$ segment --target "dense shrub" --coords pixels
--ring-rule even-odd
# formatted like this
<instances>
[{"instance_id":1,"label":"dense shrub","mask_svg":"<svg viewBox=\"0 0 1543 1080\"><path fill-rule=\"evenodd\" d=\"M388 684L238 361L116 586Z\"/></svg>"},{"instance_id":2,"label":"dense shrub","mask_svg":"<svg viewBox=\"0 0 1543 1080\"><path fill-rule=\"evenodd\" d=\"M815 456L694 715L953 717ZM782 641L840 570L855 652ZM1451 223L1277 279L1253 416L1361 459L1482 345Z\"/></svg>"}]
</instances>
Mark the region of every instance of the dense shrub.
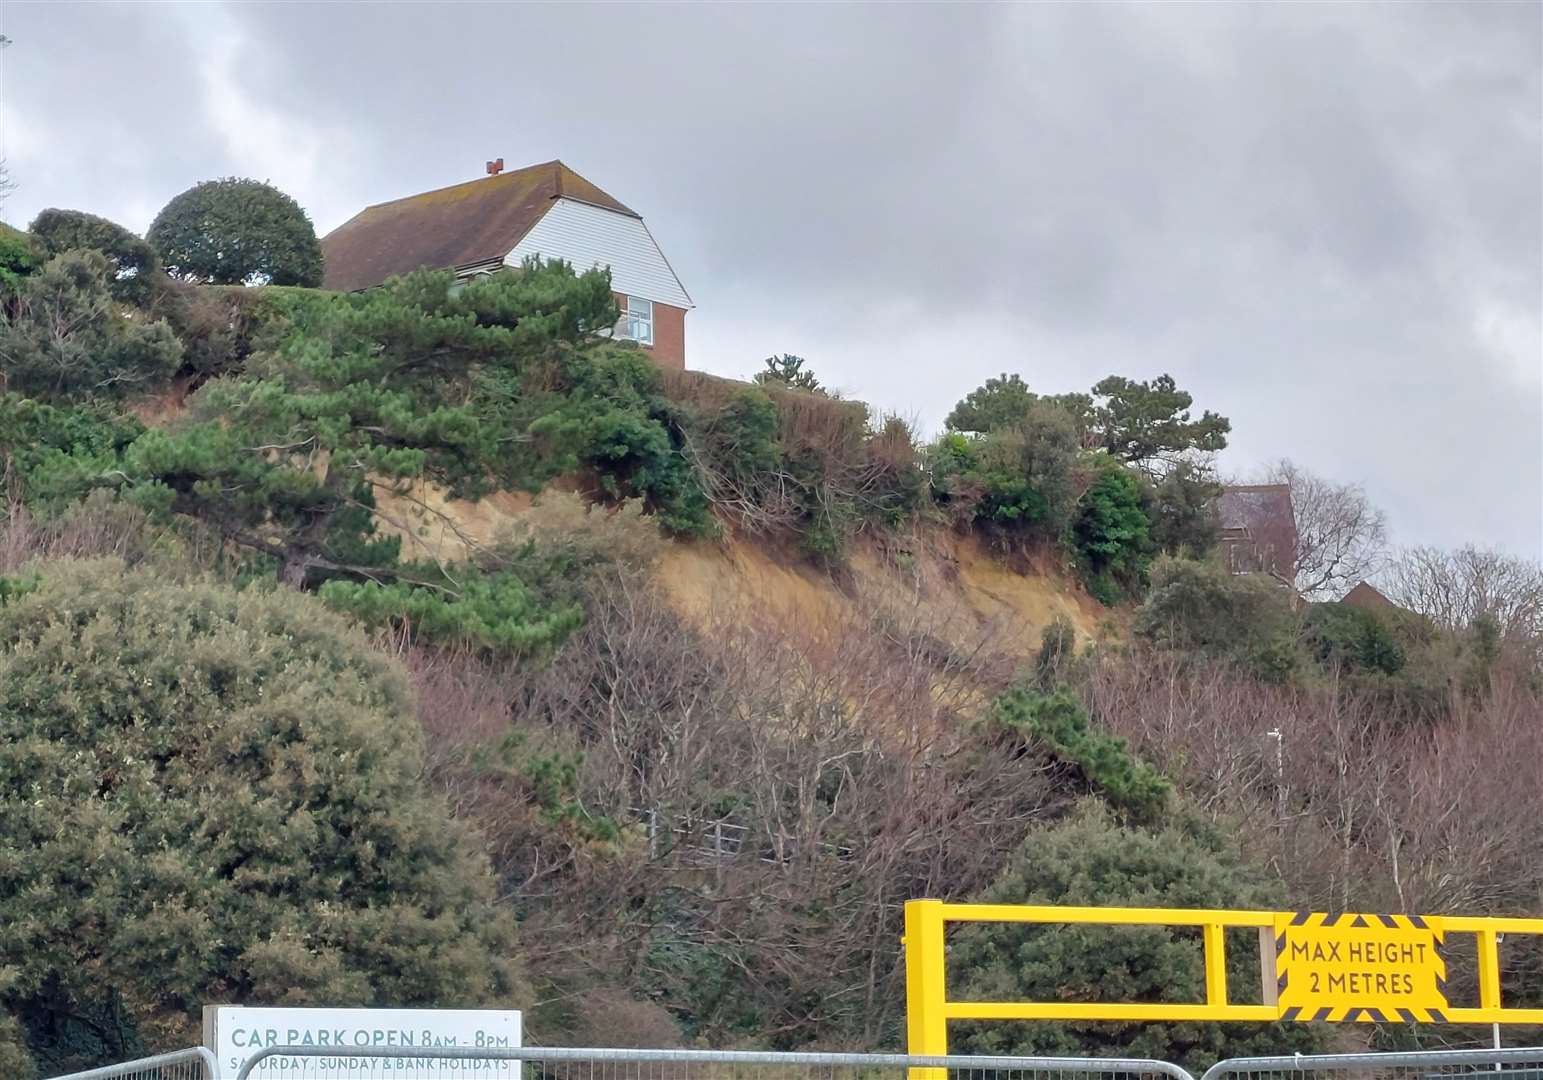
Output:
<instances>
[{"instance_id":1,"label":"dense shrub","mask_svg":"<svg viewBox=\"0 0 1543 1080\"><path fill-rule=\"evenodd\" d=\"M1295 658L1295 624L1288 592L1261 575L1233 575L1218 563L1162 556L1153 564L1149 597L1137 613L1135 632L1161 646L1212 656L1222 656L1245 660L1270 678L1282 678L1293 669Z\"/></svg>"},{"instance_id":2,"label":"dense shrub","mask_svg":"<svg viewBox=\"0 0 1543 1080\"><path fill-rule=\"evenodd\" d=\"M1321 603L1310 606L1304 621L1304 634L1307 646L1315 659L1326 668L1395 674L1403 668L1406 658L1404 649L1388 624L1374 613L1339 603Z\"/></svg>"},{"instance_id":3,"label":"dense shrub","mask_svg":"<svg viewBox=\"0 0 1543 1080\"><path fill-rule=\"evenodd\" d=\"M1074 422L1062 407L1047 401L1030 402L1020 423L973 438L958 434L945 436L932 448L931 461L932 482L940 497L996 531L1054 541L1064 536L1076 514L1080 450Z\"/></svg>"},{"instance_id":4,"label":"dense shrub","mask_svg":"<svg viewBox=\"0 0 1543 1080\"><path fill-rule=\"evenodd\" d=\"M22 279L35 270L41 261L36 246L28 235L0 222L0 291L8 293L17 289Z\"/></svg>"},{"instance_id":5,"label":"dense shrub","mask_svg":"<svg viewBox=\"0 0 1543 1080\"><path fill-rule=\"evenodd\" d=\"M37 512L51 513L81 497L94 487L111 483L114 471L121 468L123 452L145 429L138 421L93 405L53 406L12 394L0 395L0 455L11 491Z\"/></svg>"},{"instance_id":6,"label":"dense shrub","mask_svg":"<svg viewBox=\"0 0 1543 1080\"><path fill-rule=\"evenodd\" d=\"M181 345L164 321L150 322L123 312L111 294L112 270L107 258L93 251L71 251L54 258L23 281L9 313L0 319L0 358L6 391L57 399L112 398L148 390L163 382L175 371L182 357Z\"/></svg>"},{"instance_id":7,"label":"dense shrub","mask_svg":"<svg viewBox=\"0 0 1543 1080\"><path fill-rule=\"evenodd\" d=\"M237 372L253 352L276 347L286 326L284 304L278 287L259 289L194 285L162 277L151 307L152 314L164 318L184 348L181 369L195 384L219 375Z\"/></svg>"},{"instance_id":8,"label":"dense shrub","mask_svg":"<svg viewBox=\"0 0 1543 1080\"><path fill-rule=\"evenodd\" d=\"M36 1075L35 1063L25 1044L25 1033L19 1020L0 1010L0 1074L14 1080L32 1080ZM5 989L4 984L0 984L0 993Z\"/></svg>"},{"instance_id":9,"label":"dense shrub","mask_svg":"<svg viewBox=\"0 0 1543 1080\"><path fill-rule=\"evenodd\" d=\"M547 457L541 470L550 476L577 466L590 469L606 495L613 499L640 497L658 513L662 524L677 535L703 536L713 529L706 498L681 449L674 414L662 393L659 368L639 350L606 345L568 358L564 364L565 394L553 400L549 411L530 422L528 430Z\"/></svg>"},{"instance_id":10,"label":"dense shrub","mask_svg":"<svg viewBox=\"0 0 1543 1080\"><path fill-rule=\"evenodd\" d=\"M872 421L865 405L785 386L779 379L766 379L753 388L694 372L665 373L664 392L677 407L673 420L696 479L714 515L747 532L783 532L796 538L806 552L824 561L838 561L852 535L870 523L893 527L912 518L926 506L926 486L911 429L896 416Z\"/></svg>"},{"instance_id":11,"label":"dense shrub","mask_svg":"<svg viewBox=\"0 0 1543 1080\"><path fill-rule=\"evenodd\" d=\"M1151 538L1160 550L1175 555L1203 558L1214 548L1219 535L1219 525L1216 513L1216 500L1224 489L1208 468L1191 461L1180 461L1149 489L1147 510L1151 523Z\"/></svg>"},{"instance_id":12,"label":"dense shrub","mask_svg":"<svg viewBox=\"0 0 1543 1080\"><path fill-rule=\"evenodd\" d=\"M91 250L99 252L108 260L111 270L111 291L114 297L123 303L144 304L152 294L158 263L150 244L128 230L105 218L75 210L46 209L40 213L30 226L30 231L44 260L70 251Z\"/></svg>"},{"instance_id":13,"label":"dense shrub","mask_svg":"<svg viewBox=\"0 0 1543 1080\"><path fill-rule=\"evenodd\" d=\"M1286 904L1263 870L1252 867L1222 829L1184 815L1152 832L1122 826L1091 802L1067 820L1032 831L992 886L976 899L987 903L1092 906L1147 906L1281 909ZM949 994L958 1000L1156 1002L1205 1000L1201 938L1194 928L1082 926L1024 927L1003 923L962 932L950 947L949 967L957 980ZM950 1049L961 1053L1154 1057L1200 1069L1233 1055L1309 1052L1324 1047L1320 1028L1299 1024L1042 1021L1022 1023L996 1022L961 1024ZM1228 978L1237 999L1259 990L1257 949L1228 949Z\"/></svg>"},{"instance_id":14,"label":"dense shrub","mask_svg":"<svg viewBox=\"0 0 1543 1080\"><path fill-rule=\"evenodd\" d=\"M1076 649L1077 640L1075 627L1063 616L1057 616L1041 633L1041 645L1035 660L1035 680L1039 688L1047 691L1056 689L1071 671L1077 658Z\"/></svg>"},{"instance_id":15,"label":"dense shrub","mask_svg":"<svg viewBox=\"0 0 1543 1080\"><path fill-rule=\"evenodd\" d=\"M762 389L746 387L732 392L720 408L698 414L687 426L699 461L714 472L714 486L728 497L755 492L759 483L777 470L782 461L782 449L778 440L780 417L776 402Z\"/></svg>"},{"instance_id":16,"label":"dense shrub","mask_svg":"<svg viewBox=\"0 0 1543 1080\"><path fill-rule=\"evenodd\" d=\"M309 217L293 198L266 184L251 179L225 178L203 182L173 198L152 222L147 239L170 273L185 280L224 285L262 284L320 286L324 274L321 249Z\"/></svg>"},{"instance_id":17,"label":"dense shrub","mask_svg":"<svg viewBox=\"0 0 1543 1080\"><path fill-rule=\"evenodd\" d=\"M1162 775L1134 756L1121 739L1092 731L1084 708L1074 695L1063 690L1047 693L1021 685L1002 694L992 704L991 723L1049 750L1052 756L1078 769L1087 784L1121 812L1138 821L1150 822L1158 818L1166 804L1170 786Z\"/></svg>"},{"instance_id":18,"label":"dense shrub","mask_svg":"<svg viewBox=\"0 0 1543 1080\"><path fill-rule=\"evenodd\" d=\"M341 1005L512 1004L518 988L509 920L494 906L490 875L471 838L422 787L420 743L405 682L393 665L314 601L289 592L246 592L105 562L43 564L39 587L0 606L0 832L0 898L9 926L0 944L0 1005L24 1019L33 1053L56 1070L126 1056L137 1037L152 1047L196 1041L197 1009L210 1000L260 1000Z\"/></svg>"},{"instance_id":19,"label":"dense shrub","mask_svg":"<svg viewBox=\"0 0 1543 1080\"><path fill-rule=\"evenodd\" d=\"M868 475L872 478L866 496L869 516L888 526L898 526L927 508L928 498L926 479L915 433L910 424L900 416L890 415L883 419L865 441L864 446Z\"/></svg>"},{"instance_id":20,"label":"dense shrub","mask_svg":"<svg viewBox=\"0 0 1543 1080\"><path fill-rule=\"evenodd\" d=\"M1101 458L1095 478L1080 500L1077 517L1071 533L1071 544L1078 558L1091 594L1107 605L1112 605L1125 595L1138 594L1143 587L1152 548L1147 514L1144 505L1144 482L1136 474L1108 458Z\"/></svg>"}]
</instances>

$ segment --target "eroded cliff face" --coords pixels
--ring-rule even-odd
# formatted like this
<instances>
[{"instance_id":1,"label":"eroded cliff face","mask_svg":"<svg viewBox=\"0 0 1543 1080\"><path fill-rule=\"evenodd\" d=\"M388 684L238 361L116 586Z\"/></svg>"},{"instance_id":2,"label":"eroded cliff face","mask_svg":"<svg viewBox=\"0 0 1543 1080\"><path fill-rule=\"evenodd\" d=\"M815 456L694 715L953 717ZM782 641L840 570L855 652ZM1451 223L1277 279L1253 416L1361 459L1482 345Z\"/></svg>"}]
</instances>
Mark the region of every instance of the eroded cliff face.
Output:
<instances>
[{"instance_id":1,"label":"eroded cliff face","mask_svg":"<svg viewBox=\"0 0 1543 1080\"><path fill-rule=\"evenodd\" d=\"M852 542L843 566L835 570L816 565L790 545L766 538L728 535L716 540L664 543L656 567L657 582L681 614L704 625L737 608L801 625L918 624L941 629L956 647L989 640L993 651L1030 656L1038 649L1043 630L1057 617L1067 619L1084 642L1120 633L1119 617L1090 598L1073 576L1052 565L990 550L978 537L934 526L898 535L860 536ZM505 535L519 535L534 503L529 495L502 492L477 501L450 500L431 487L419 486L406 496L380 499L380 528L403 537L403 558L455 561Z\"/></svg>"},{"instance_id":2,"label":"eroded cliff face","mask_svg":"<svg viewBox=\"0 0 1543 1080\"><path fill-rule=\"evenodd\" d=\"M899 622L941 628L956 646L989 639L995 651L1031 655L1038 649L1043 629L1058 617L1068 620L1083 640L1091 640L1114 631L1106 610L1090 598L1075 580L1055 570L1020 564L989 551L975 538L939 529L916 532L903 538L855 541L843 569L834 573L766 543L740 537L712 543L673 543L666 547L658 565L658 581L683 615L700 620L734 606L803 623L821 621L833 625L851 625L864 620L879 626Z\"/></svg>"}]
</instances>

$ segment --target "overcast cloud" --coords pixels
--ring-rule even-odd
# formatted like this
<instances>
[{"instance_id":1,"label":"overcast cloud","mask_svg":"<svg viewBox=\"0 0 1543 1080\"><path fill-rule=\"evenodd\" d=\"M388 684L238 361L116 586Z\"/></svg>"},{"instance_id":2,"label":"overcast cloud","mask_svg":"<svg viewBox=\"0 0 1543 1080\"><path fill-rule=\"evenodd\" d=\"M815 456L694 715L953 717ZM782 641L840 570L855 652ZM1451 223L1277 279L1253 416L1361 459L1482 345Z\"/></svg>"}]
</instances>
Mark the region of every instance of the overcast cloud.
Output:
<instances>
[{"instance_id":1,"label":"overcast cloud","mask_svg":"<svg viewBox=\"0 0 1543 1080\"><path fill-rule=\"evenodd\" d=\"M774 350L804 354L827 383L935 430L956 399L998 371L1016 371L1042 392L1083 389L1110 372L1145 378L1167 371L1235 425L1224 466L1235 473L1284 455L1333 478L1363 482L1404 543L1492 544L1543 557L1543 4L1400 4L724 6L299 3L97 4L4 2L5 149L19 187L3 211L21 226L46 205L87 208L142 231L168 198L203 178L236 173L270 180L297 197L324 233L367 204L476 177L492 156L514 167L558 157L643 214L699 306L687 320L690 365L743 378Z\"/></svg>"}]
</instances>

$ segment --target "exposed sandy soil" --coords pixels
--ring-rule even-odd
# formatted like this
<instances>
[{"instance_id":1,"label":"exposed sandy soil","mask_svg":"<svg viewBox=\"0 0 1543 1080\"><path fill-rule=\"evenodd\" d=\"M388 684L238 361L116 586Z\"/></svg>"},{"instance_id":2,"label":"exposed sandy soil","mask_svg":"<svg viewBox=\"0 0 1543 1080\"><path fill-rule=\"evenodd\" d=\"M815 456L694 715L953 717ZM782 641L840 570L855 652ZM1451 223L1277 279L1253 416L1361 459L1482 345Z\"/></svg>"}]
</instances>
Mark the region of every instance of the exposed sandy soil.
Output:
<instances>
[{"instance_id":1,"label":"exposed sandy soil","mask_svg":"<svg viewBox=\"0 0 1543 1080\"><path fill-rule=\"evenodd\" d=\"M938 529L910 537L905 544L858 541L844 571L836 576L774 545L747 540L669 544L659 564L659 581L683 615L702 618L727 606L743 605L801 623L851 624L854 613L872 620L925 618L932 626L951 626L950 638L990 632L1003 652L1033 653L1044 628L1059 615L1069 620L1084 641L1105 635L1110 631L1108 613L1065 574L1042 568L1017 569L973 538Z\"/></svg>"},{"instance_id":2,"label":"exposed sandy soil","mask_svg":"<svg viewBox=\"0 0 1543 1080\"><path fill-rule=\"evenodd\" d=\"M977 538L937 528L901 537L857 538L844 568L834 573L813 563L789 545L760 538L729 537L721 540L667 543L658 565L658 581L682 615L701 621L741 606L801 624L853 625L855 615L863 622L924 618L932 627L950 626L949 637L959 639L990 633L1001 652L1033 654L1044 628L1057 617L1067 618L1084 641L1120 633L1117 618L1090 598L1075 579L1056 566L993 552ZM448 499L434 487L420 484L408 497L381 497L381 529L404 538L403 557L458 560L515 526L533 504L530 495L503 492L475 502Z\"/></svg>"},{"instance_id":3,"label":"exposed sandy soil","mask_svg":"<svg viewBox=\"0 0 1543 1080\"><path fill-rule=\"evenodd\" d=\"M466 558L470 551L489 545L498 539L500 532L518 523L520 516L532 507L533 498L523 492L498 492L476 501L449 499L442 490L420 481L406 496L377 495L377 527L382 533L403 537L402 558L409 560L438 559L454 562Z\"/></svg>"}]
</instances>

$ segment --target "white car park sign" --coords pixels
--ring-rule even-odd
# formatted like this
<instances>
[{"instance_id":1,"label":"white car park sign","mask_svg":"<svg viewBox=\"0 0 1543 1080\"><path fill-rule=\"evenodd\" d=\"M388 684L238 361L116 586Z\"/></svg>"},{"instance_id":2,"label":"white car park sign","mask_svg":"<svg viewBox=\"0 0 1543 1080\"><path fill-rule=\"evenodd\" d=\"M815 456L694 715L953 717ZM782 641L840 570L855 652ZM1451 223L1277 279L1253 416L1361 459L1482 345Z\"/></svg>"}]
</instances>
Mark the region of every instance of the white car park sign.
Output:
<instances>
[{"instance_id":1,"label":"white car park sign","mask_svg":"<svg viewBox=\"0 0 1543 1080\"><path fill-rule=\"evenodd\" d=\"M521 1013L517 1011L479 1010L333 1009L207 1006L204 1011L205 1045L216 1054L219 1080L233 1080L247 1060L266 1048L301 1047L336 1050L335 1054L307 1056L282 1055L264 1059L251 1075L262 1080L371 1080L447 1074L470 1077L516 1077L520 1063L509 1060L421 1058L404 1053L441 1048L518 1048L521 1044ZM365 1057L349 1053L362 1048L377 1049L402 1048L404 1056Z\"/></svg>"}]
</instances>

